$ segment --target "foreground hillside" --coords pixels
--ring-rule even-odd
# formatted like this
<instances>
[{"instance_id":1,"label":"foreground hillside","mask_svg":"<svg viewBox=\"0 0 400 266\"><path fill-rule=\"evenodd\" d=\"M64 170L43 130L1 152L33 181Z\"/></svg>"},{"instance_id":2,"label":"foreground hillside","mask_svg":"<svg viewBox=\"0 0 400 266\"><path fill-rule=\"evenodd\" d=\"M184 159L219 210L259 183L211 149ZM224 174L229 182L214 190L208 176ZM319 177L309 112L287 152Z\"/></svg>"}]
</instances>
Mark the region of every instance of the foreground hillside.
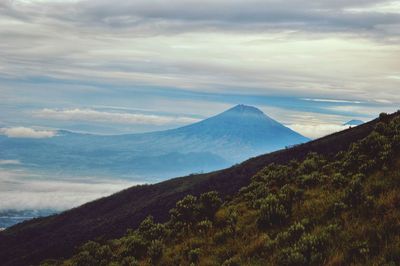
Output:
<instances>
[{"instance_id":1,"label":"foreground hillside","mask_svg":"<svg viewBox=\"0 0 400 266\"><path fill-rule=\"evenodd\" d=\"M338 152L347 150L351 144L368 136L380 122L387 123L400 115L396 113L344 131L302 145L254 158L228 169L207 174L195 175L179 178L152 185L133 187L111 196L84 205L58 215L37 219L13 226L0 234L0 260L3 265L23 265L36 264L47 258L57 258L71 256L76 247L89 240L104 240L123 236L128 228L136 228L149 215L153 215L155 222L166 222L170 218L169 210L174 208L176 202L191 193L196 196L209 191L217 191L221 197L227 199L237 193L241 188L249 185L252 176L271 163L282 164L287 164L292 160L302 161L310 152L314 152L332 161Z\"/></svg>"},{"instance_id":2,"label":"foreground hillside","mask_svg":"<svg viewBox=\"0 0 400 266\"><path fill-rule=\"evenodd\" d=\"M245 186L233 197L222 200L217 192L212 191L196 196L188 195L181 200L169 211L170 217L166 223L156 223L151 216L143 220L138 229L129 231L121 238L113 240L96 242L90 241L79 248L73 257L64 261L46 261L41 265L400 265L400 116L389 119L382 114L381 122L375 124L375 129L367 136L353 143L347 150L336 153L334 157L316 153L309 153L306 158L282 164L272 163L267 165L253 176L249 185Z\"/></svg>"}]
</instances>

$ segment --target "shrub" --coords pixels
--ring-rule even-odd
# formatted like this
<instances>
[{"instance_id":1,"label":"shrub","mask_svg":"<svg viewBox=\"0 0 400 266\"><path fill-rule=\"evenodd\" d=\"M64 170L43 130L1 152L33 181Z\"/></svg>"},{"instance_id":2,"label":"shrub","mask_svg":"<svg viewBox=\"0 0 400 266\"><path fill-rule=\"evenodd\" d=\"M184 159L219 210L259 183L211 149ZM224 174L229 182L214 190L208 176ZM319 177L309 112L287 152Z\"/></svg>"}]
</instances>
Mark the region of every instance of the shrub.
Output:
<instances>
[{"instance_id":1,"label":"shrub","mask_svg":"<svg viewBox=\"0 0 400 266\"><path fill-rule=\"evenodd\" d=\"M112 259L113 255L111 250L109 246L107 245L103 245L103 246L96 242L92 241L89 241L83 245L80 249L80 252L75 256L73 260L76 265L103 265L108 264L108 262Z\"/></svg>"},{"instance_id":2,"label":"shrub","mask_svg":"<svg viewBox=\"0 0 400 266\"><path fill-rule=\"evenodd\" d=\"M200 205L199 210L201 218L205 218L211 221L215 220L214 219L215 214L220 207L222 203L222 201L218 194L218 192L214 191L210 191L212 192L205 193L200 196L199 203Z\"/></svg>"},{"instance_id":3,"label":"shrub","mask_svg":"<svg viewBox=\"0 0 400 266\"><path fill-rule=\"evenodd\" d=\"M319 167L325 163L325 161L322 156L321 156L316 153L309 153L307 156L307 157L298 167L296 171L299 175L307 175L320 170L321 168L322 167Z\"/></svg>"},{"instance_id":4,"label":"shrub","mask_svg":"<svg viewBox=\"0 0 400 266\"><path fill-rule=\"evenodd\" d=\"M98 265L98 261L87 251L80 251L73 259L73 265L80 266L96 266Z\"/></svg>"},{"instance_id":5,"label":"shrub","mask_svg":"<svg viewBox=\"0 0 400 266\"><path fill-rule=\"evenodd\" d=\"M304 195L304 191L303 189L299 189L293 185L289 185L287 184L282 187L279 191L277 195L281 203L285 208L289 216L291 216L292 206L292 205L294 201L298 201L302 199Z\"/></svg>"},{"instance_id":6,"label":"shrub","mask_svg":"<svg viewBox=\"0 0 400 266\"><path fill-rule=\"evenodd\" d=\"M235 231L236 233L236 227L238 220L238 216L237 211L233 209L229 209L228 217L227 218L226 222L228 230L229 230L234 233Z\"/></svg>"},{"instance_id":7,"label":"shrub","mask_svg":"<svg viewBox=\"0 0 400 266\"><path fill-rule=\"evenodd\" d=\"M343 202L352 207L358 206L360 204L364 201L365 197L363 190L362 183L362 179L363 179L362 175L356 175L356 177L355 175L347 188L346 188L343 200Z\"/></svg>"},{"instance_id":8,"label":"shrub","mask_svg":"<svg viewBox=\"0 0 400 266\"><path fill-rule=\"evenodd\" d=\"M233 231L228 228L226 228L217 232L214 236L214 242L219 245L224 244L227 240L228 238L232 237L233 233Z\"/></svg>"},{"instance_id":9,"label":"shrub","mask_svg":"<svg viewBox=\"0 0 400 266\"><path fill-rule=\"evenodd\" d=\"M299 182L301 187L304 188L309 188L314 187L320 183L320 178L318 173L316 172L314 172L310 174L306 174L299 177Z\"/></svg>"},{"instance_id":10,"label":"shrub","mask_svg":"<svg viewBox=\"0 0 400 266\"><path fill-rule=\"evenodd\" d=\"M389 115L387 113L383 112L381 114L380 112L379 119L384 119Z\"/></svg>"},{"instance_id":11,"label":"shrub","mask_svg":"<svg viewBox=\"0 0 400 266\"><path fill-rule=\"evenodd\" d=\"M239 259L238 259L235 257L231 258L230 258L224 261L222 265L223 266L240 266L240 264Z\"/></svg>"},{"instance_id":12,"label":"shrub","mask_svg":"<svg viewBox=\"0 0 400 266\"><path fill-rule=\"evenodd\" d=\"M282 203L277 196L271 194L262 202L260 208L258 221L257 221L259 228L264 229L273 226L277 225L281 225L287 222L289 218L289 213L286 207Z\"/></svg>"},{"instance_id":13,"label":"shrub","mask_svg":"<svg viewBox=\"0 0 400 266\"><path fill-rule=\"evenodd\" d=\"M293 174L292 168L285 165L270 164L255 175L252 179L253 182L260 182L272 187L276 186L277 187L281 187L285 184L288 183L291 178Z\"/></svg>"},{"instance_id":14,"label":"shrub","mask_svg":"<svg viewBox=\"0 0 400 266\"><path fill-rule=\"evenodd\" d=\"M155 224L152 216L148 216L139 226L137 231L142 237L148 241L156 240L158 239L162 239L165 237L166 231L165 226L162 224L156 223Z\"/></svg>"},{"instance_id":15,"label":"shrub","mask_svg":"<svg viewBox=\"0 0 400 266\"><path fill-rule=\"evenodd\" d=\"M128 257L123 257L123 258L120 263L121 266L138 266L139 264L137 260L134 257L130 256L126 256Z\"/></svg>"},{"instance_id":16,"label":"shrub","mask_svg":"<svg viewBox=\"0 0 400 266\"><path fill-rule=\"evenodd\" d=\"M98 250L100 249L101 245L98 243L93 241L89 241L83 245L80 250L83 251L85 251L92 256L95 256Z\"/></svg>"},{"instance_id":17,"label":"shrub","mask_svg":"<svg viewBox=\"0 0 400 266\"><path fill-rule=\"evenodd\" d=\"M208 220L204 220L202 221L197 224L197 228L199 232L203 234L207 234L212 227L212 222Z\"/></svg>"},{"instance_id":18,"label":"shrub","mask_svg":"<svg viewBox=\"0 0 400 266\"><path fill-rule=\"evenodd\" d=\"M289 227L287 231L279 233L276 238L279 245L284 246L291 245L297 242L304 233L305 232L305 228L303 224L298 222Z\"/></svg>"},{"instance_id":19,"label":"shrub","mask_svg":"<svg viewBox=\"0 0 400 266\"><path fill-rule=\"evenodd\" d=\"M291 266L299 266L306 265L306 259L297 249L293 248L285 248L279 253L278 258L278 265Z\"/></svg>"},{"instance_id":20,"label":"shrub","mask_svg":"<svg viewBox=\"0 0 400 266\"><path fill-rule=\"evenodd\" d=\"M195 264L199 262L200 258L201 250L198 248L194 249L193 249L189 251L188 255L189 263L193 263Z\"/></svg>"},{"instance_id":21,"label":"shrub","mask_svg":"<svg viewBox=\"0 0 400 266\"><path fill-rule=\"evenodd\" d=\"M332 177L331 181L333 186L336 188L342 188L347 185L348 182L346 178L340 173L335 173Z\"/></svg>"},{"instance_id":22,"label":"shrub","mask_svg":"<svg viewBox=\"0 0 400 266\"><path fill-rule=\"evenodd\" d=\"M347 205L345 203L341 202L334 202L330 207L328 210L328 215L331 217L339 217L340 214L347 209Z\"/></svg>"},{"instance_id":23,"label":"shrub","mask_svg":"<svg viewBox=\"0 0 400 266\"><path fill-rule=\"evenodd\" d=\"M128 256L132 256L138 259L142 258L143 257L147 254L147 243L141 236L137 234L134 234L130 236L124 241L126 241L125 248L126 246L125 254Z\"/></svg>"},{"instance_id":24,"label":"shrub","mask_svg":"<svg viewBox=\"0 0 400 266\"><path fill-rule=\"evenodd\" d=\"M113 254L110 247L107 245L102 245L97 251L96 256L97 260L101 261L105 261L106 262L112 259L113 255Z\"/></svg>"},{"instance_id":25,"label":"shrub","mask_svg":"<svg viewBox=\"0 0 400 266\"><path fill-rule=\"evenodd\" d=\"M369 253L369 246L367 241L354 241L351 245L348 251L347 258L350 261L356 261L354 260L361 261L365 261Z\"/></svg>"},{"instance_id":26,"label":"shrub","mask_svg":"<svg viewBox=\"0 0 400 266\"><path fill-rule=\"evenodd\" d=\"M188 195L181 200L176 203L176 207L170 211L171 216L171 220L175 222L181 222L184 224L191 225L196 222L199 212L198 202L197 197L191 196L193 195Z\"/></svg>"},{"instance_id":27,"label":"shrub","mask_svg":"<svg viewBox=\"0 0 400 266\"><path fill-rule=\"evenodd\" d=\"M153 240L155 241L152 241L149 247L147 252L153 264L156 264L161 258L163 254L164 245L163 245L162 241L158 240Z\"/></svg>"},{"instance_id":28,"label":"shrub","mask_svg":"<svg viewBox=\"0 0 400 266\"><path fill-rule=\"evenodd\" d=\"M310 234L304 234L300 239L298 243L296 244L297 248L305 258L307 262L308 265L321 265L325 256L325 252L327 248L328 244L328 240L326 235L324 234L319 234L318 236Z\"/></svg>"}]
</instances>

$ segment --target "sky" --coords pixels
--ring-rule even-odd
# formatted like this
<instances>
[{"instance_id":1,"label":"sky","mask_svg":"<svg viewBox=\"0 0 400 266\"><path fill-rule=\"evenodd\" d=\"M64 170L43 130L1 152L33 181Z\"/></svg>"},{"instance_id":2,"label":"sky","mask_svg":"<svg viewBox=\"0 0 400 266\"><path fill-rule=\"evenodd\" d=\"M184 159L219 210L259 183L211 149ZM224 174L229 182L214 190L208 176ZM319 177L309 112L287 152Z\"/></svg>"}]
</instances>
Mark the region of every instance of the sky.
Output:
<instances>
[{"instance_id":1,"label":"sky","mask_svg":"<svg viewBox=\"0 0 400 266\"><path fill-rule=\"evenodd\" d=\"M133 0L0 0L0 135L18 138L52 138L58 129L103 134L118 134L169 129L196 122L239 104L253 105L287 126L310 138L316 138L344 128L343 123L353 119L367 121L377 117L379 113L396 111L400 104L400 1L362 0L245 0ZM114 192L134 184L125 181L101 179L94 177L78 177L66 180L56 180L22 169L18 161L0 160L0 208L48 208L65 209Z\"/></svg>"},{"instance_id":2,"label":"sky","mask_svg":"<svg viewBox=\"0 0 400 266\"><path fill-rule=\"evenodd\" d=\"M102 134L116 134L160 130L192 123L223 111L237 104L247 104L256 106L275 119L311 138L315 138L340 129L342 124L352 119L370 120L382 112L392 112L398 109L400 101L400 1L342 0L311 1L307 0L251 0L247 1L231 0L172 0L166 1L156 0L114 1L94 0L0 0L0 134L11 131L35 137L52 135L48 130L64 129Z\"/></svg>"}]
</instances>

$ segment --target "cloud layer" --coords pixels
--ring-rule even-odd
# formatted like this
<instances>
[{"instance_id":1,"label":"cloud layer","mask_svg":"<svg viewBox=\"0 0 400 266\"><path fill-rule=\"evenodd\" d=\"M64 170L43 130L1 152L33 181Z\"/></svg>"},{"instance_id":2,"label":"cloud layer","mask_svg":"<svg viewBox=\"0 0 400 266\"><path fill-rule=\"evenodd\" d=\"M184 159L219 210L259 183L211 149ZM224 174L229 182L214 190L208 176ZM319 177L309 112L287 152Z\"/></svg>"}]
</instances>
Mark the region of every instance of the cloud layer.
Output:
<instances>
[{"instance_id":1,"label":"cloud layer","mask_svg":"<svg viewBox=\"0 0 400 266\"><path fill-rule=\"evenodd\" d=\"M325 1L294 0L288 1L272 0L230 1L226 0L206 1L193 0L113 1L100 0L62 1L3 1L0 10L1 57L0 75L14 80L34 78L35 83L39 80L68 81L72 85L90 83L108 84L112 87L142 85L171 87L201 91L223 92L278 93L297 95L322 96L337 98L381 99L400 102L397 92L400 80L392 77L399 77L400 10L390 1L377 0ZM59 86L55 86L50 90L59 90Z\"/></svg>"},{"instance_id":2,"label":"cloud layer","mask_svg":"<svg viewBox=\"0 0 400 266\"><path fill-rule=\"evenodd\" d=\"M337 132L338 132L346 129L350 127L336 124L292 124L287 126L293 130L296 131L309 138L314 139L328 135Z\"/></svg>"},{"instance_id":3,"label":"cloud layer","mask_svg":"<svg viewBox=\"0 0 400 266\"><path fill-rule=\"evenodd\" d=\"M48 209L63 210L75 207L92 200L109 195L116 192L139 183L117 180L110 180L93 177L83 177L80 179L76 177L70 180L45 179L43 175L34 174L16 169L12 170L0 169L0 210L5 210L12 209L19 210L42 209Z\"/></svg>"},{"instance_id":4,"label":"cloud layer","mask_svg":"<svg viewBox=\"0 0 400 266\"><path fill-rule=\"evenodd\" d=\"M10 128L0 128L0 134L4 135L10 138L50 138L56 136L57 132L56 131L48 130L39 130L31 128L25 127L12 127Z\"/></svg>"},{"instance_id":5,"label":"cloud layer","mask_svg":"<svg viewBox=\"0 0 400 266\"><path fill-rule=\"evenodd\" d=\"M61 120L86 121L97 122L109 123L124 124L151 124L155 125L176 124L186 124L193 123L198 121L198 119L187 117L177 117L141 114L126 113L116 112L111 112L99 111L91 109L81 109L77 108L73 109L65 109L61 110L45 108L39 111L34 112L34 115L41 118Z\"/></svg>"}]
</instances>

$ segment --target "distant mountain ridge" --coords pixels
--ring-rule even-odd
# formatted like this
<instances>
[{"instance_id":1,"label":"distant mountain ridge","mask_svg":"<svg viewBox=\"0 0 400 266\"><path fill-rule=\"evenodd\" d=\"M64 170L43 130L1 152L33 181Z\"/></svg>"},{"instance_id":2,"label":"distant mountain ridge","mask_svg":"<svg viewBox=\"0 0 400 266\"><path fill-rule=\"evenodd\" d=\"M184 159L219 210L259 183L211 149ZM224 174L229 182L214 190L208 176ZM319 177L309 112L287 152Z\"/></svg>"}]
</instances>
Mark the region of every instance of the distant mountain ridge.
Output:
<instances>
[{"instance_id":1,"label":"distant mountain ridge","mask_svg":"<svg viewBox=\"0 0 400 266\"><path fill-rule=\"evenodd\" d=\"M73 175L85 174L110 175L130 178L134 176L164 178L191 173L209 171L224 168L249 158L268 152L280 149L286 146L310 141L309 139L286 127L266 115L260 110L254 107L243 105L238 105L225 112L193 124L175 129L146 133L117 135L107 136L59 131L56 137L44 139L16 139L4 137L0 137L0 159L11 159L18 160L24 164L35 165L35 168L48 171L59 171L60 169Z\"/></svg>"},{"instance_id":2,"label":"distant mountain ridge","mask_svg":"<svg viewBox=\"0 0 400 266\"><path fill-rule=\"evenodd\" d=\"M351 120L343 124L345 126L357 126L365 123L365 122L361 120L360 120L355 119Z\"/></svg>"}]
</instances>

